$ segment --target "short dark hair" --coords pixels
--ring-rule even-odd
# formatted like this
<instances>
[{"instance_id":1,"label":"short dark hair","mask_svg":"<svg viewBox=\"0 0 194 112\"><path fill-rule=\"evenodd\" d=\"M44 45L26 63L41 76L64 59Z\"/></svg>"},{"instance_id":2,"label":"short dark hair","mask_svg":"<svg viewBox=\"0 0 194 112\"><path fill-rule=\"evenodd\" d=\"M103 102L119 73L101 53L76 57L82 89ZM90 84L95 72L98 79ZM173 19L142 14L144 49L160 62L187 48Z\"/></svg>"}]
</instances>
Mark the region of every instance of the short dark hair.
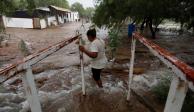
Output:
<instances>
[{"instance_id":1,"label":"short dark hair","mask_svg":"<svg viewBox=\"0 0 194 112\"><path fill-rule=\"evenodd\" d=\"M87 31L87 36L96 37L96 30L95 29L91 29Z\"/></svg>"}]
</instances>

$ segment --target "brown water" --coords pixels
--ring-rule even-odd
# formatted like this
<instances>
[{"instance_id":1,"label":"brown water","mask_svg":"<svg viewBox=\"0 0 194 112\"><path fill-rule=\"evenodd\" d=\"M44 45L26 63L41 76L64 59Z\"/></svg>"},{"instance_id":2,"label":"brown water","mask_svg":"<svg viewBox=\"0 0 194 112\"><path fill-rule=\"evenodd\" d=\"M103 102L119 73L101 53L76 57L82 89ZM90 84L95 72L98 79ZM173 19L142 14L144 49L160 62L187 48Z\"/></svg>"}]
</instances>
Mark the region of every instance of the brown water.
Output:
<instances>
[{"instance_id":1,"label":"brown water","mask_svg":"<svg viewBox=\"0 0 194 112\"><path fill-rule=\"evenodd\" d=\"M87 95L83 97L81 90L81 78L79 64L79 58L78 47L74 43L67 46L34 66L33 69L34 75L36 79L37 89L38 87L43 112L150 112L150 110L144 105L138 101L136 96L132 94L131 102L127 102L126 98L128 75L128 69L126 66L130 59L130 44L127 40L123 45L117 53L116 63L111 64L102 72L103 89L98 88L93 80L92 81L90 67L88 66L88 62L89 58L85 57L86 62L85 67L86 91ZM163 105L158 103L156 99L151 100L152 96L150 93L150 88L158 82L162 77L166 77L173 74L169 69L162 64L158 59L148 52L148 49L144 49L146 48L140 44L138 44L135 65L136 68L143 68L143 72L139 74L134 76L134 79L132 87L139 92L139 94L143 95L152 102L157 112L161 112L163 108ZM27 112L29 109L25 99L25 95L23 93L23 89L20 76L18 76L17 82L10 86L6 88L0 87L0 112L16 112L20 110L23 112ZM173 38L168 36L164 36L153 41L172 52L178 57L182 59L187 63L192 65L194 61L193 57L194 49L193 36L177 36ZM63 35L65 34L61 34L57 39L57 41L61 40ZM36 47L42 46L41 42ZM53 39L50 35L48 38L51 40ZM44 39L41 39L44 43L46 43ZM47 35L44 32L43 35ZM59 31L61 32L61 28Z\"/></svg>"}]
</instances>

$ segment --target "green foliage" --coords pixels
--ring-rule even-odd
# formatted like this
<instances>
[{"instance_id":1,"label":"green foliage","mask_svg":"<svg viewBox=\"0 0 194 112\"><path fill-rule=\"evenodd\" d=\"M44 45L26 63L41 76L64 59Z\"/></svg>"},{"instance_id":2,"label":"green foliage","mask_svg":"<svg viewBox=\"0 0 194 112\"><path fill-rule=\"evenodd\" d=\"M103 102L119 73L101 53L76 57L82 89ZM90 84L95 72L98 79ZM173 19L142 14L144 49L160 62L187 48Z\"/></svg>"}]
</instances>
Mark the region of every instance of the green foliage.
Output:
<instances>
[{"instance_id":1,"label":"green foliage","mask_svg":"<svg viewBox=\"0 0 194 112\"><path fill-rule=\"evenodd\" d=\"M76 1L73 5L72 3L71 10L73 11L77 11L79 13L80 17L81 17L84 18L82 17L92 18L93 14L94 14L95 10L93 7L89 7L85 9L81 3L77 2Z\"/></svg>"},{"instance_id":2,"label":"green foliage","mask_svg":"<svg viewBox=\"0 0 194 112\"><path fill-rule=\"evenodd\" d=\"M32 14L34 9L36 8L36 4L34 0L26 0L28 4L27 7L28 10L30 14Z\"/></svg>"},{"instance_id":3,"label":"green foliage","mask_svg":"<svg viewBox=\"0 0 194 112\"><path fill-rule=\"evenodd\" d=\"M93 18L93 22L98 26L102 26L104 25L109 26L113 26L118 23L120 24L121 23L126 19L130 17L131 18L138 23L142 23L146 17L148 21L150 22L156 26L157 26L165 19L171 19L186 25L188 26L188 28L194 27L194 12L193 14L194 6L194 1L192 0L97 0L98 4L96 11L96 12Z\"/></svg>"},{"instance_id":4,"label":"green foliage","mask_svg":"<svg viewBox=\"0 0 194 112\"><path fill-rule=\"evenodd\" d=\"M160 102L165 103L168 95L169 87L170 89L171 80L172 78L167 77L163 77L158 84L153 87L152 86L152 90L156 96L159 100Z\"/></svg>"},{"instance_id":5,"label":"green foliage","mask_svg":"<svg viewBox=\"0 0 194 112\"><path fill-rule=\"evenodd\" d=\"M14 0L15 6L16 4L16 9L22 10L27 8L28 4L26 0Z\"/></svg>"},{"instance_id":6,"label":"green foliage","mask_svg":"<svg viewBox=\"0 0 194 112\"><path fill-rule=\"evenodd\" d=\"M15 5L13 1L14 0L0 0L0 15L7 14L7 15L14 11L15 7Z\"/></svg>"},{"instance_id":7,"label":"green foliage","mask_svg":"<svg viewBox=\"0 0 194 112\"><path fill-rule=\"evenodd\" d=\"M99 27L105 25L109 27L116 26L118 25L116 24L120 24L127 18L128 8L126 6L127 0L105 0L101 1L99 5L96 9L95 14L93 18L93 22Z\"/></svg>"},{"instance_id":8,"label":"green foliage","mask_svg":"<svg viewBox=\"0 0 194 112\"><path fill-rule=\"evenodd\" d=\"M116 51L118 46L119 46L120 42L119 33L119 29L113 28L109 30L111 31L108 32L109 36L109 46L112 53L112 58L116 57L115 56Z\"/></svg>"},{"instance_id":9,"label":"green foliage","mask_svg":"<svg viewBox=\"0 0 194 112\"><path fill-rule=\"evenodd\" d=\"M118 32L119 34L118 30L117 30L113 28L114 29L112 29L108 32L109 34L110 41L109 45L112 49L116 49L118 47L119 43L119 39Z\"/></svg>"},{"instance_id":10,"label":"green foliage","mask_svg":"<svg viewBox=\"0 0 194 112\"><path fill-rule=\"evenodd\" d=\"M159 83L152 88L153 93L155 94L161 103L165 104L166 102L166 101L168 94L172 78L173 77L163 77ZM194 95L192 91L190 90L189 90L185 99L182 110L180 111L183 112L193 112L194 110L193 105L194 107Z\"/></svg>"},{"instance_id":11,"label":"green foliage","mask_svg":"<svg viewBox=\"0 0 194 112\"><path fill-rule=\"evenodd\" d=\"M93 14L94 14L95 10L93 7L89 7L85 9L85 16L89 18L92 18Z\"/></svg>"},{"instance_id":12,"label":"green foliage","mask_svg":"<svg viewBox=\"0 0 194 112\"><path fill-rule=\"evenodd\" d=\"M36 2L36 6L39 7L46 7L50 5L53 5L64 8L70 8L69 4L67 0L37 0Z\"/></svg>"},{"instance_id":13,"label":"green foliage","mask_svg":"<svg viewBox=\"0 0 194 112\"><path fill-rule=\"evenodd\" d=\"M72 11L76 11L79 12L80 17L84 17L85 15L85 10L82 4L78 2L77 2L73 4L72 3L71 9Z\"/></svg>"},{"instance_id":14,"label":"green foliage","mask_svg":"<svg viewBox=\"0 0 194 112\"><path fill-rule=\"evenodd\" d=\"M68 4L67 0L1 0L0 3L0 14L5 14L7 15L18 9L27 9L31 12L37 7L46 7L50 5L54 5L59 7L68 8L69 8L69 2Z\"/></svg>"}]
</instances>

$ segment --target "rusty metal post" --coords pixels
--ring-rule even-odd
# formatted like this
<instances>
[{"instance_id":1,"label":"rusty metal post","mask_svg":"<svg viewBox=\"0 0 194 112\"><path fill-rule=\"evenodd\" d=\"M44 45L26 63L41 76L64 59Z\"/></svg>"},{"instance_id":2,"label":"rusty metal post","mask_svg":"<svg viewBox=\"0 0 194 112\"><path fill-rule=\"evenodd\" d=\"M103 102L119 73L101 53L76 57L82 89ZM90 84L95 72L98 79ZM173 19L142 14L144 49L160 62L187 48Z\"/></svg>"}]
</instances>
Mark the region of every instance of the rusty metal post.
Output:
<instances>
[{"instance_id":1,"label":"rusty metal post","mask_svg":"<svg viewBox=\"0 0 194 112\"><path fill-rule=\"evenodd\" d=\"M174 77L171 83L171 84L167 100L165 107L164 112L181 112L182 107L184 102L185 97L188 90L188 84L184 81L180 80L178 77Z\"/></svg>"},{"instance_id":2,"label":"rusty metal post","mask_svg":"<svg viewBox=\"0 0 194 112\"><path fill-rule=\"evenodd\" d=\"M132 36L131 50L131 56L129 70L129 78L128 87L127 100L128 102L130 100L131 88L131 86L133 78L133 74L134 64L135 54L136 40L134 36Z\"/></svg>"},{"instance_id":3,"label":"rusty metal post","mask_svg":"<svg viewBox=\"0 0 194 112\"><path fill-rule=\"evenodd\" d=\"M31 111L32 112L42 112L41 107L41 106L38 95L35 83L33 73L32 75L32 70L30 65L27 65L27 67L25 75L23 75L23 84L25 91L26 97L27 95L27 100L29 104Z\"/></svg>"}]
</instances>

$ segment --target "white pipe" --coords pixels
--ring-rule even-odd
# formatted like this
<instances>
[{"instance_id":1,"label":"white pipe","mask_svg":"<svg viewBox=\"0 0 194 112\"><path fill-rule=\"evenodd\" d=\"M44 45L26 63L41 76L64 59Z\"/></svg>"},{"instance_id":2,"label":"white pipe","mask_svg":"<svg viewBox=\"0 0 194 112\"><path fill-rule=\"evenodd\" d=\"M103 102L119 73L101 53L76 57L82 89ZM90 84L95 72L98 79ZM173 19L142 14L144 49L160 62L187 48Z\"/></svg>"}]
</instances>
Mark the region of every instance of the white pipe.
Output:
<instances>
[{"instance_id":1,"label":"white pipe","mask_svg":"<svg viewBox=\"0 0 194 112\"><path fill-rule=\"evenodd\" d=\"M25 75L23 77L23 85L25 89L25 93L27 97L27 100L30 106L31 111L34 112L42 112L41 107L40 101L38 95L38 94L35 83L33 73L32 75L32 70L30 65L27 65L27 69Z\"/></svg>"},{"instance_id":2,"label":"white pipe","mask_svg":"<svg viewBox=\"0 0 194 112\"><path fill-rule=\"evenodd\" d=\"M83 52L79 51L80 57L80 62L81 70L82 84L82 91L83 95L86 95L85 87L85 83L84 70L83 57ZM82 42L82 37L80 37L79 41L79 45L83 45Z\"/></svg>"},{"instance_id":3,"label":"white pipe","mask_svg":"<svg viewBox=\"0 0 194 112\"><path fill-rule=\"evenodd\" d=\"M135 52L136 40L133 36L132 38L131 51L131 57L129 71L129 78L128 87L127 100L128 102L130 99L131 91L131 87L133 76L134 62L135 56Z\"/></svg>"}]
</instances>

